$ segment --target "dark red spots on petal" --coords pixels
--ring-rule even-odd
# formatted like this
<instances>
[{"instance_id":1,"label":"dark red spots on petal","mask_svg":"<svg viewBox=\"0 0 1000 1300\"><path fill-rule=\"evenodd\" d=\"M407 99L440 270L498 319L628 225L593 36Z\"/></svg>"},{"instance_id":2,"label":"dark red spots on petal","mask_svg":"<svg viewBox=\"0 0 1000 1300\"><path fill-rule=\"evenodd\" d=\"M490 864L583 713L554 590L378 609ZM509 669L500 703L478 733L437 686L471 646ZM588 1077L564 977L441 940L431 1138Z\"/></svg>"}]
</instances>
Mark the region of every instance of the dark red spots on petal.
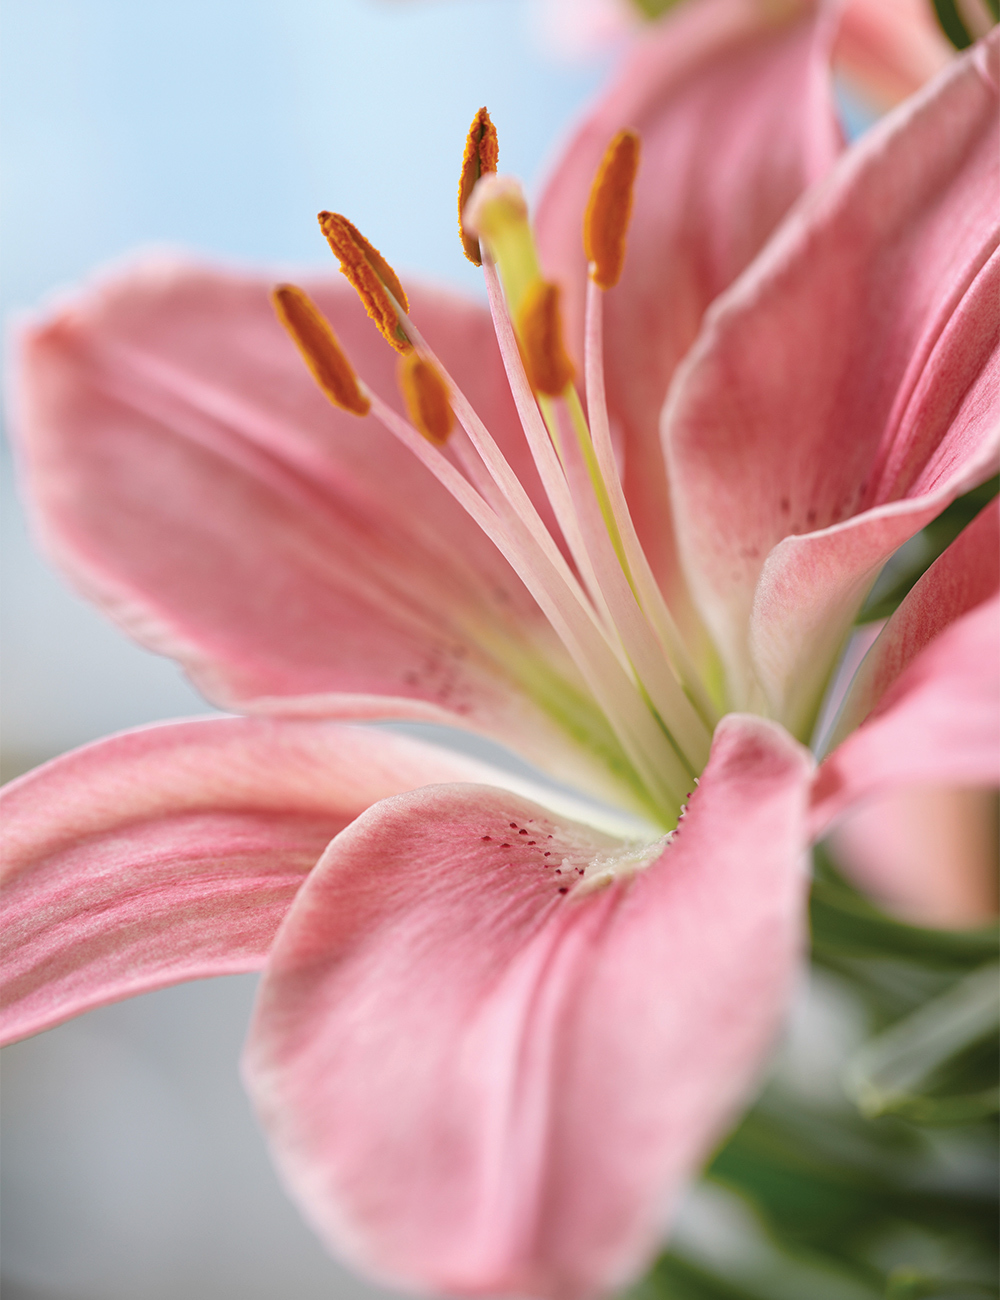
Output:
<instances>
[{"instance_id":1,"label":"dark red spots on petal","mask_svg":"<svg viewBox=\"0 0 1000 1300\"><path fill-rule=\"evenodd\" d=\"M492 837L487 835L481 837L481 841L484 842L490 842Z\"/></svg>"},{"instance_id":2,"label":"dark red spots on petal","mask_svg":"<svg viewBox=\"0 0 1000 1300\"><path fill-rule=\"evenodd\" d=\"M566 894L570 891L568 886L561 886L558 890L558 894Z\"/></svg>"}]
</instances>

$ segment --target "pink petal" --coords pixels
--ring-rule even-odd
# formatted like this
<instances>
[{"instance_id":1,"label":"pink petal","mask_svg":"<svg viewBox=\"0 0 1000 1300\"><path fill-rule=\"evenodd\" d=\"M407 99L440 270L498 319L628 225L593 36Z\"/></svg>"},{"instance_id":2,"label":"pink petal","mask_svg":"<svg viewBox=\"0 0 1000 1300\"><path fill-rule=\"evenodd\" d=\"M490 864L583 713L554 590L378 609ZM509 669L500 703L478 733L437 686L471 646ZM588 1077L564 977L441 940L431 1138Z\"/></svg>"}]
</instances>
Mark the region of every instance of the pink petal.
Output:
<instances>
[{"instance_id":1,"label":"pink petal","mask_svg":"<svg viewBox=\"0 0 1000 1300\"><path fill-rule=\"evenodd\" d=\"M535 687L549 675L564 711L580 710L579 730L589 727L574 673L533 601L489 541L426 471L371 419L364 421L333 408L317 389L269 304L270 276L245 277L174 261L147 261L71 300L23 339L18 422L27 477L46 544L81 589L144 643L181 660L211 699L244 709L360 717L408 717L480 728L571 774L580 775L582 752L529 695L509 664L521 663ZM535 482L486 309L440 293L419 289L413 293L413 314L500 439L530 490ZM396 355L380 340L347 284L323 281L311 286L365 380L397 408Z\"/></svg>"},{"instance_id":2,"label":"pink petal","mask_svg":"<svg viewBox=\"0 0 1000 1300\"><path fill-rule=\"evenodd\" d=\"M965 927L989 924L997 914L996 793L983 789L920 785L898 788L853 810L834 830L830 847L838 866L882 906L911 923L939 927Z\"/></svg>"},{"instance_id":3,"label":"pink petal","mask_svg":"<svg viewBox=\"0 0 1000 1300\"><path fill-rule=\"evenodd\" d=\"M642 37L603 97L575 133L543 196L536 225L546 270L562 281L574 345L581 349L586 268L582 244L582 215L600 158L613 135L625 125L640 131L643 148L623 277L606 299L605 351L609 408L624 449L624 481L640 537L668 595L677 600L669 505L657 422L674 368L694 340L707 306L749 263L803 189L826 172L841 148L830 92L828 57L833 24L808 17L812 5L798 6L805 18L778 24L759 0L699 0L682 6Z\"/></svg>"},{"instance_id":4,"label":"pink petal","mask_svg":"<svg viewBox=\"0 0 1000 1300\"><path fill-rule=\"evenodd\" d=\"M441 750L383 732L313 722L228 719L190 721L125 733L61 757L4 788L3 795L3 886L0 910L3 1042L27 1036L93 1007L183 980L256 969L264 962L278 925L305 877L333 836L376 800L426 782L476 778L484 769Z\"/></svg>"},{"instance_id":5,"label":"pink petal","mask_svg":"<svg viewBox=\"0 0 1000 1300\"><path fill-rule=\"evenodd\" d=\"M1000 498L994 498L962 532L913 587L871 647L853 681L844 702L833 741L834 745L862 723L918 654L953 622L1000 591Z\"/></svg>"},{"instance_id":6,"label":"pink petal","mask_svg":"<svg viewBox=\"0 0 1000 1300\"><path fill-rule=\"evenodd\" d=\"M998 185L996 39L957 62L930 89L876 126L843 160L829 181L806 199L755 265L716 306L674 389L664 420L682 554L699 606L723 653L736 701L748 698L751 665L775 716L803 735L839 643L882 562L958 494L988 476L996 462L998 425L992 398L999 374L996 301L1000 277L995 207Z\"/></svg>"},{"instance_id":7,"label":"pink petal","mask_svg":"<svg viewBox=\"0 0 1000 1300\"><path fill-rule=\"evenodd\" d=\"M566 61L592 57L607 50L610 45L624 39L641 21L640 9L630 0L534 0L533 26L546 52Z\"/></svg>"},{"instance_id":8,"label":"pink petal","mask_svg":"<svg viewBox=\"0 0 1000 1300\"><path fill-rule=\"evenodd\" d=\"M958 619L917 655L862 726L845 739L822 765L815 785L811 825L817 837L851 804L905 785L1000 786L1000 688L997 665L1000 660L1000 599L993 597Z\"/></svg>"},{"instance_id":9,"label":"pink petal","mask_svg":"<svg viewBox=\"0 0 1000 1300\"><path fill-rule=\"evenodd\" d=\"M648 868L605 887L575 894L576 871L616 850L614 842L495 790L462 786L430 788L377 805L337 839L301 893L276 942L251 1031L245 1075L290 1191L330 1247L390 1282L446 1293L578 1297L610 1289L632 1275L656 1246L664 1209L743 1102L773 1035L801 944L803 801L812 761L781 729L759 719L730 716L717 731L711 760L678 835Z\"/></svg>"},{"instance_id":10,"label":"pink petal","mask_svg":"<svg viewBox=\"0 0 1000 1300\"><path fill-rule=\"evenodd\" d=\"M841 864L866 890L911 920L939 925L976 924L995 911L995 844L990 845L988 799L981 790L953 788L965 783L990 786L1000 781L1000 639L995 600L1000 584L1000 502L994 501L973 521L918 582L871 647L847 695L832 743L848 737L819 770L814 813L819 828L860 796L865 804L837 827L833 848ZM956 640L939 647L937 638L975 609L982 610L982 643L959 622ZM929 667L921 661L928 649L936 657ZM943 675L934 681L934 663Z\"/></svg>"},{"instance_id":11,"label":"pink petal","mask_svg":"<svg viewBox=\"0 0 1000 1300\"><path fill-rule=\"evenodd\" d=\"M883 108L890 107L917 90L946 66L955 54L937 22L930 0L848 0L844 5L834 52L835 64L854 89Z\"/></svg>"}]
</instances>

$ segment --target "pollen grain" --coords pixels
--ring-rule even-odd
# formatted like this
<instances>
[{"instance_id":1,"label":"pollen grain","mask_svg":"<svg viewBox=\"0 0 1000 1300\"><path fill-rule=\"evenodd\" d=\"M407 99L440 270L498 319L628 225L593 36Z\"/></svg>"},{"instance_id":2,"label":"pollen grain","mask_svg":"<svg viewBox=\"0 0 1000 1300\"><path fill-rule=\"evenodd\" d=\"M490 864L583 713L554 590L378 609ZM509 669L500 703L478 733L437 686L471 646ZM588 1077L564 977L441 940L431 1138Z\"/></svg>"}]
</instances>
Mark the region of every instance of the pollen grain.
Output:
<instances>
[{"instance_id":1,"label":"pollen grain","mask_svg":"<svg viewBox=\"0 0 1000 1300\"><path fill-rule=\"evenodd\" d=\"M454 426L454 417L445 380L431 363L423 359L414 351L399 360L398 381L412 422L428 441L440 446L446 442Z\"/></svg>"},{"instance_id":2,"label":"pollen grain","mask_svg":"<svg viewBox=\"0 0 1000 1300\"><path fill-rule=\"evenodd\" d=\"M548 396L559 396L574 377L573 364L565 349L563 340L559 289L557 285L538 278L526 290L517 315L517 328L528 378L535 391Z\"/></svg>"},{"instance_id":3,"label":"pollen grain","mask_svg":"<svg viewBox=\"0 0 1000 1300\"><path fill-rule=\"evenodd\" d=\"M476 183L484 173L497 172L498 158L498 136L486 107L481 107L470 125L465 147L458 192L458 214L460 235L465 255L474 265L481 266L479 239L467 230L463 221L464 208Z\"/></svg>"},{"instance_id":4,"label":"pollen grain","mask_svg":"<svg viewBox=\"0 0 1000 1300\"><path fill-rule=\"evenodd\" d=\"M400 353L407 354L412 346L404 334L392 297L406 313L409 309L408 299L395 272L378 251L349 220L339 214L323 211L317 215L322 231L340 264L340 269L358 293L369 315L388 342Z\"/></svg>"},{"instance_id":5,"label":"pollen grain","mask_svg":"<svg viewBox=\"0 0 1000 1300\"><path fill-rule=\"evenodd\" d=\"M616 135L606 150L593 183L584 218L583 236L585 253L591 266L591 277L601 289L610 289L619 281L625 256L627 230L631 216L634 184L639 162L640 140L637 132L626 129Z\"/></svg>"},{"instance_id":6,"label":"pollen grain","mask_svg":"<svg viewBox=\"0 0 1000 1300\"><path fill-rule=\"evenodd\" d=\"M303 290L293 284L280 284L272 291L272 301L280 321L296 345L319 386L332 403L358 416L367 415L371 404L332 329L317 307Z\"/></svg>"}]
</instances>

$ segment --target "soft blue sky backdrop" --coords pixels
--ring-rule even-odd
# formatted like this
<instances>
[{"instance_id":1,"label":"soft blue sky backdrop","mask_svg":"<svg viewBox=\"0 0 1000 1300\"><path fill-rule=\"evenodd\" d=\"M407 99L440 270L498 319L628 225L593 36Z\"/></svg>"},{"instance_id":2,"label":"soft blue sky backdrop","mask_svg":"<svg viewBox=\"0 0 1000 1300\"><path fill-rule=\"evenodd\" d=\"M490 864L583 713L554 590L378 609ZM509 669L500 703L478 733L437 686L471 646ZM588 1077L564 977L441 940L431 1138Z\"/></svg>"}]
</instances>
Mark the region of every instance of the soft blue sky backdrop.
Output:
<instances>
[{"instance_id":1,"label":"soft blue sky backdrop","mask_svg":"<svg viewBox=\"0 0 1000 1300\"><path fill-rule=\"evenodd\" d=\"M45 289L139 243L166 240L234 258L329 262L313 216L320 206L344 210L400 265L472 286L477 283L454 238L456 171L468 122L480 103L487 102L501 131L501 165L534 182L560 131L596 80L596 69L560 67L534 49L526 5L514 0L239 0L9 0L3 47L5 291L8 303L33 303Z\"/></svg>"},{"instance_id":2,"label":"soft blue sky backdrop","mask_svg":"<svg viewBox=\"0 0 1000 1300\"><path fill-rule=\"evenodd\" d=\"M537 188L547 158L604 71L599 62L583 68L556 63L532 38L531 4L523 0L79 0L6 0L1 64L3 313L35 307L45 296L137 246L164 242L236 261L333 265L314 218L324 206L347 212L398 268L480 291L478 275L462 256L456 234L455 190L466 128L479 104L488 104L501 133L501 165ZM173 666L133 647L53 578L28 545L7 474L5 488L4 736L12 764L34 761L114 729L203 707Z\"/></svg>"}]
</instances>

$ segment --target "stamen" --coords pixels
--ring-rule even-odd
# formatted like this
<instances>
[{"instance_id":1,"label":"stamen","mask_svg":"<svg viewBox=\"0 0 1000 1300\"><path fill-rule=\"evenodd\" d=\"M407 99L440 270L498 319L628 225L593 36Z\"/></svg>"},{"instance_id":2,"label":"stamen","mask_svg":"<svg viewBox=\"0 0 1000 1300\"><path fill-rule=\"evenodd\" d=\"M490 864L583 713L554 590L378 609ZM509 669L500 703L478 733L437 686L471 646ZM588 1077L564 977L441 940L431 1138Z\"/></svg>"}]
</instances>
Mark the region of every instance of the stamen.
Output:
<instances>
[{"instance_id":1,"label":"stamen","mask_svg":"<svg viewBox=\"0 0 1000 1300\"><path fill-rule=\"evenodd\" d=\"M403 355L398 378L413 423L404 420L362 386L373 415L406 444L473 517L507 559L540 606L610 726L651 806L669 823L707 750L707 732L679 687L631 590L628 566L573 379L574 370L563 341L559 289L542 278L523 194L513 178L481 175L463 212L465 232L480 236L493 312L501 317L501 348L531 449L578 569L574 573L499 447L409 317L405 295L393 270L352 224L339 214L320 213L321 228L379 330ZM559 447L568 441L559 426L567 413L580 445L569 449L568 463ZM464 430L441 452L457 421Z\"/></svg>"},{"instance_id":2,"label":"stamen","mask_svg":"<svg viewBox=\"0 0 1000 1300\"><path fill-rule=\"evenodd\" d=\"M399 385L405 399L412 423L428 440L437 445L443 445L447 440L454 426L454 414L450 403L448 389L439 371L429 362L423 359L414 351L400 359L398 374Z\"/></svg>"},{"instance_id":3,"label":"stamen","mask_svg":"<svg viewBox=\"0 0 1000 1300\"><path fill-rule=\"evenodd\" d=\"M579 439L565 435L561 440L568 483L587 539L592 563L618 633L644 697L692 777L707 764L711 734L683 691L644 614L630 580L631 575L617 552ZM572 414L562 402L555 409L568 423Z\"/></svg>"},{"instance_id":4,"label":"stamen","mask_svg":"<svg viewBox=\"0 0 1000 1300\"><path fill-rule=\"evenodd\" d=\"M562 466L528 380L522 352L516 338L515 329L506 306L498 272L490 257L484 261L484 273L495 330L510 388L535 465L559 526L596 609L608 628L613 631L613 623L594 571L580 528Z\"/></svg>"},{"instance_id":5,"label":"stamen","mask_svg":"<svg viewBox=\"0 0 1000 1300\"><path fill-rule=\"evenodd\" d=\"M362 389L353 368L342 350L332 329L317 307L303 290L292 284L281 284L272 292L272 301L279 319L294 342L321 389L334 404L359 416L367 416L371 405L370 399Z\"/></svg>"},{"instance_id":6,"label":"stamen","mask_svg":"<svg viewBox=\"0 0 1000 1300\"><path fill-rule=\"evenodd\" d=\"M572 588L576 581L521 482L467 398L409 317L404 317L403 324L418 353L436 367L449 385L451 405L477 456L498 490L500 496L546 554L548 560L562 575ZM580 590L578 594L582 607L591 608ZM455 450L461 455L463 446L460 442ZM468 471L475 476L475 470L470 466ZM597 620L591 609L591 613L597 627Z\"/></svg>"},{"instance_id":7,"label":"stamen","mask_svg":"<svg viewBox=\"0 0 1000 1300\"><path fill-rule=\"evenodd\" d=\"M606 644L595 633L582 608L536 545L536 539L520 527L515 515L505 522L514 525L512 532L450 462L373 393L373 414L408 447L479 524L525 583L573 659L654 803L657 815L676 813L691 779Z\"/></svg>"},{"instance_id":8,"label":"stamen","mask_svg":"<svg viewBox=\"0 0 1000 1300\"><path fill-rule=\"evenodd\" d=\"M505 368L533 458L571 552L596 608L616 629L643 689L684 762L691 761L696 767L688 769L691 776L707 762L710 735L684 695L659 650L629 588L626 575L616 565L612 540L588 507L587 486L591 480L567 438L559 440L570 455L566 467L576 487L572 496L524 374L522 353L515 341L513 328L504 306L496 268L488 256L484 263L490 303ZM584 542L579 520L584 519L590 547ZM579 519L572 501L581 509Z\"/></svg>"},{"instance_id":9,"label":"stamen","mask_svg":"<svg viewBox=\"0 0 1000 1300\"><path fill-rule=\"evenodd\" d=\"M690 772L650 712L625 663L619 661L620 646L609 643L604 630L515 475L468 402L408 317L403 322L418 354L428 360L447 377L455 412L499 491L499 498L488 507L507 532L505 541L480 517L476 519L515 568L564 642L644 784L661 810L679 804L677 792L690 782ZM436 474L454 475L454 468L428 447L428 440L417 439L423 445L418 457ZM402 421L373 395L373 413L400 437ZM526 546L534 557L525 563L509 550L512 543L517 551ZM461 496L472 488L466 481ZM476 491L480 507L486 504ZM595 594L603 606L600 590ZM406 443L415 451L412 439Z\"/></svg>"},{"instance_id":10,"label":"stamen","mask_svg":"<svg viewBox=\"0 0 1000 1300\"><path fill-rule=\"evenodd\" d=\"M620 279L625 255L625 237L631 214L634 182L639 162L640 140L636 132L627 129L619 132L607 148L593 183L584 219L583 240L592 278L601 289L611 289Z\"/></svg>"},{"instance_id":11,"label":"stamen","mask_svg":"<svg viewBox=\"0 0 1000 1300\"><path fill-rule=\"evenodd\" d=\"M481 266L481 259L478 235L467 230L463 217L464 210L475 185L484 173L496 173L498 160L498 140L496 130L484 105L477 113L469 129L463 159L458 194L458 215L460 235L465 255L474 265Z\"/></svg>"},{"instance_id":12,"label":"stamen","mask_svg":"<svg viewBox=\"0 0 1000 1300\"><path fill-rule=\"evenodd\" d=\"M382 256L351 222L339 214L323 211L317 215L322 231L340 264L340 269L358 293L369 315L385 338L396 350L405 355L411 350L411 345L403 330L392 299L401 304L404 311L409 309L407 296L396 274Z\"/></svg>"},{"instance_id":13,"label":"stamen","mask_svg":"<svg viewBox=\"0 0 1000 1300\"><path fill-rule=\"evenodd\" d=\"M528 287L516 314L518 333L523 350L528 377L535 391L550 396L560 396L574 377L574 368L563 342L560 303L560 291L557 285L539 278Z\"/></svg>"},{"instance_id":14,"label":"stamen","mask_svg":"<svg viewBox=\"0 0 1000 1300\"><path fill-rule=\"evenodd\" d=\"M594 281L587 286L585 338L585 368L587 407L595 457L613 515L631 585L668 658L701 718L712 732L718 720L718 714L690 657L682 637L666 604L640 542L628 508L613 452L605 393L603 359L602 294Z\"/></svg>"}]
</instances>

